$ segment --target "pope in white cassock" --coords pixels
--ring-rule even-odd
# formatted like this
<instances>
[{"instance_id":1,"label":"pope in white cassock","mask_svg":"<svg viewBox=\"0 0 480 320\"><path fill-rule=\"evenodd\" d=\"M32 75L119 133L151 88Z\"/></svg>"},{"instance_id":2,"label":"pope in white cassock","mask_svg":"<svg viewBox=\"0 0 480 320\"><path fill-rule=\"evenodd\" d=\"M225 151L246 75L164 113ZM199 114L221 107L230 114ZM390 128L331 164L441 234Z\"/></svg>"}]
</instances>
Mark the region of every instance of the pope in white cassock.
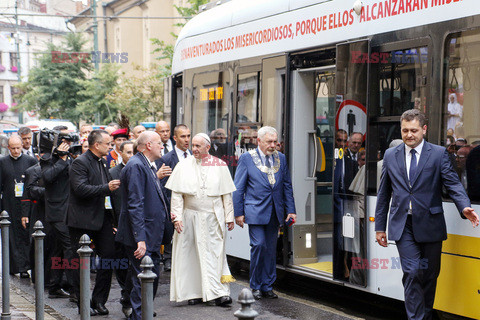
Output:
<instances>
[{"instance_id":1,"label":"pope in white cassock","mask_svg":"<svg viewBox=\"0 0 480 320\"><path fill-rule=\"evenodd\" d=\"M227 263L225 249L226 229L230 230L234 229L234 214L232 198L232 193L236 189L227 166L225 162L209 154L211 142L208 136L203 133L199 133L192 139L192 152L195 157L188 157L178 163L166 184L166 188L172 190L171 205L171 211L176 232L173 237L173 244L170 295L170 300L178 302L188 300L188 304L193 305L205 301L208 305L226 306L232 303L229 283L235 281L231 274Z\"/></svg>"}]
</instances>

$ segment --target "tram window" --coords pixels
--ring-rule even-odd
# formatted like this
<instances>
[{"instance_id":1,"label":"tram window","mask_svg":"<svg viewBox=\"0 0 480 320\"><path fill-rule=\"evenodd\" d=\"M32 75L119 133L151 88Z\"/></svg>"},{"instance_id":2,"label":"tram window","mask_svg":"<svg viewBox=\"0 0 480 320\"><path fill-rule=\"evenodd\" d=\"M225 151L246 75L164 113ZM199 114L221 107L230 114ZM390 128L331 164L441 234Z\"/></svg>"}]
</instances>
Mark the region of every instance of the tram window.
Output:
<instances>
[{"instance_id":1,"label":"tram window","mask_svg":"<svg viewBox=\"0 0 480 320\"><path fill-rule=\"evenodd\" d=\"M390 51L380 50L371 54L370 61L373 70L371 80L374 84L370 97L369 115L370 119L369 133L368 190L368 194L375 194L377 190L380 179L382 161L384 153L389 147L398 145L401 141L400 122L400 117L404 111L415 108L427 113L427 81L428 47L423 47L398 49Z\"/></svg>"},{"instance_id":2,"label":"tram window","mask_svg":"<svg viewBox=\"0 0 480 320\"><path fill-rule=\"evenodd\" d=\"M480 93L480 29L451 34L446 40L444 65L445 75L443 113L442 144L446 147L453 165L471 200L476 203L480 203L480 101L478 97Z\"/></svg>"},{"instance_id":3,"label":"tram window","mask_svg":"<svg viewBox=\"0 0 480 320\"><path fill-rule=\"evenodd\" d=\"M187 88L185 98L186 115L185 120L187 124L191 121L192 133L204 132L210 136L212 143L210 153L215 156L221 158L225 158L227 154L227 144L229 133L229 127L231 111L231 101L230 96L232 92L232 84L225 80L222 72L209 72L205 73L200 73L193 75L193 90ZM187 74L187 81L189 75Z\"/></svg>"},{"instance_id":4,"label":"tram window","mask_svg":"<svg viewBox=\"0 0 480 320\"><path fill-rule=\"evenodd\" d=\"M409 109L416 108L427 113L426 99L428 51L426 46L419 48L412 48L387 52L378 52L376 56L379 62L378 79L379 105L376 111L376 116L400 116L405 111ZM372 61L374 56L372 55Z\"/></svg>"},{"instance_id":5,"label":"tram window","mask_svg":"<svg viewBox=\"0 0 480 320\"><path fill-rule=\"evenodd\" d=\"M260 121L259 92L259 85L260 81L259 76L259 72L238 75L237 90L237 115L236 119L238 123L244 123L248 122L253 123Z\"/></svg>"}]
</instances>

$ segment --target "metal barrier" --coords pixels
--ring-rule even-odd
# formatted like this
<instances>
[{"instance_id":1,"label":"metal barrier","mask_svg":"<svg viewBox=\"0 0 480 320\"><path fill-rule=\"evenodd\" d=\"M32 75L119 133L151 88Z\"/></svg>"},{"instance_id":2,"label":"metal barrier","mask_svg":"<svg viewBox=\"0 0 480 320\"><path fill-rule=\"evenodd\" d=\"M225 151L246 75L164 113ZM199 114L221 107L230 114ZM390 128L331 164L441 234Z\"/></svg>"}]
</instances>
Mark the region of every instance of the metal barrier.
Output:
<instances>
[{"instance_id":1,"label":"metal barrier","mask_svg":"<svg viewBox=\"0 0 480 320\"><path fill-rule=\"evenodd\" d=\"M39 220L35 223L34 228L35 231L32 235L34 239L35 244L35 308L36 320L44 320L44 239L46 235L43 231L43 223Z\"/></svg>"},{"instance_id":2,"label":"metal barrier","mask_svg":"<svg viewBox=\"0 0 480 320\"><path fill-rule=\"evenodd\" d=\"M141 300L142 298L141 306L142 320L153 320L153 303L154 299L153 294L153 285L154 279L158 276L151 270L154 266L151 257L145 256L142 260L140 267L142 268L142 272L138 276L141 282Z\"/></svg>"},{"instance_id":3,"label":"metal barrier","mask_svg":"<svg viewBox=\"0 0 480 320\"><path fill-rule=\"evenodd\" d=\"M89 246L91 242L89 236L85 233L80 239L79 243L81 246L77 251L80 257L80 262L79 266L80 270L80 295L79 299L80 307L80 320L90 320L90 258L93 251Z\"/></svg>"},{"instance_id":4,"label":"metal barrier","mask_svg":"<svg viewBox=\"0 0 480 320\"><path fill-rule=\"evenodd\" d=\"M234 313L234 316L239 319L253 320L254 318L258 316L258 312L254 310L251 308L251 304L255 302L255 300L252 293L251 292L248 288L244 288L239 295L238 300L238 302L241 304L241 308Z\"/></svg>"},{"instance_id":5,"label":"metal barrier","mask_svg":"<svg viewBox=\"0 0 480 320\"><path fill-rule=\"evenodd\" d=\"M9 228L11 223L8 219L9 217L7 211L2 211L0 217L2 251L2 311L0 319L3 320L11 320L10 305L10 286L9 279L10 281L9 256Z\"/></svg>"}]
</instances>

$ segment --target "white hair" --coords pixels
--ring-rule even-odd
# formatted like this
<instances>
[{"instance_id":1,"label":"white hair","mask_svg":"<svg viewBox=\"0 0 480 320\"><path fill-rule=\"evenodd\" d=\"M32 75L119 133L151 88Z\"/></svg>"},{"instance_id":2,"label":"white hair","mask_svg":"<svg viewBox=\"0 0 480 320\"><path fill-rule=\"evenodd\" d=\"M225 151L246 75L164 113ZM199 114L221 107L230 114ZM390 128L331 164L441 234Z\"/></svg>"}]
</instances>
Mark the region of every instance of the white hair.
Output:
<instances>
[{"instance_id":1,"label":"white hair","mask_svg":"<svg viewBox=\"0 0 480 320\"><path fill-rule=\"evenodd\" d=\"M257 137L263 140L263 139L266 134L273 135L277 135L278 138L278 134L276 130L276 129L270 126L264 126L259 129L257 133Z\"/></svg>"},{"instance_id":2,"label":"white hair","mask_svg":"<svg viewBox=\"0 0 480 320\"><path fill-rule=\"evenodd\" d=\"M403 142L403 140L401 139L395 139L391 141L389 145L389 149L390 148L396 147L402 144Z\"/></svg>"}]
</instances>

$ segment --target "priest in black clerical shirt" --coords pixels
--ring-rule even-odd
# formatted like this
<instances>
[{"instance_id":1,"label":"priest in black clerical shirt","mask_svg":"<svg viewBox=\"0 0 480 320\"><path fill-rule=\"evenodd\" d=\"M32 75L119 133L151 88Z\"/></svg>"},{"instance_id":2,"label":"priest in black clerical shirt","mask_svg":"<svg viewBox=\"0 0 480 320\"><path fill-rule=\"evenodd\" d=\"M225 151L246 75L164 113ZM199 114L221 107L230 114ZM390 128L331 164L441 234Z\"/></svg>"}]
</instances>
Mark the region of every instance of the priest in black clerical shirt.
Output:
<instances>
[{"instance_id":1,"label":"priest in black clerical shirt","mask_svg":"<svg viewBox=\"0 0 480 320\"><path fill-rule=\"evenodd\" d=\"M22 226L22 208L21 204L23 193L23 186L26 170L37 163L37 159L22 153L22 140L17 134L9 138L8 143L9 155L4 157L0 158L0 190L2 197L0 211L6 210L9 215L11 223L10 232L10 274L20 273L20 277L25 278L29 277L27 271L30 267L28 254L29 250L30 236L27 229Z\"/></svg>"}]
</instances>

